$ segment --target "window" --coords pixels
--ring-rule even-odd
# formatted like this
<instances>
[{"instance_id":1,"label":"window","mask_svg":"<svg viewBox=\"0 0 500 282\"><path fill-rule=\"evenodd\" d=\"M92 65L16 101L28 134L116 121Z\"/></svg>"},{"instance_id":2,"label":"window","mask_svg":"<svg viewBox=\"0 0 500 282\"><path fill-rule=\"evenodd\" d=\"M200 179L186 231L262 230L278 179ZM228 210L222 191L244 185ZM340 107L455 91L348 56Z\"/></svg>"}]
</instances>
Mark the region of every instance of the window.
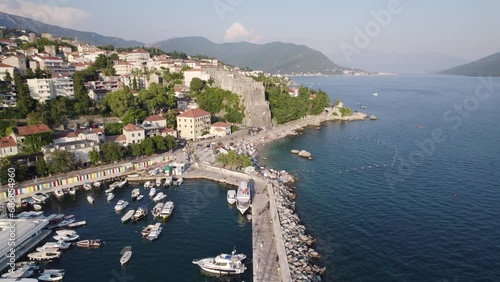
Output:
<instances>
[{"instance_id":1,"label":"window","mask_svg":"<svg viewBox=\"0 0 500 282\"><path fill-rule=\"evenodd\" d=\"M135 137L135 135L136 134L132 133L132 137Z\"/></svg>"},{"instance_id":2,"label":"window","mask_svg":"<svg viewBox=\"0 0 500 282\"><path fill-rule=\"evenodd\" d=\"M138 133L138 137L142 136L141 135L141 133Z\"/></svg>"}]
</instances>

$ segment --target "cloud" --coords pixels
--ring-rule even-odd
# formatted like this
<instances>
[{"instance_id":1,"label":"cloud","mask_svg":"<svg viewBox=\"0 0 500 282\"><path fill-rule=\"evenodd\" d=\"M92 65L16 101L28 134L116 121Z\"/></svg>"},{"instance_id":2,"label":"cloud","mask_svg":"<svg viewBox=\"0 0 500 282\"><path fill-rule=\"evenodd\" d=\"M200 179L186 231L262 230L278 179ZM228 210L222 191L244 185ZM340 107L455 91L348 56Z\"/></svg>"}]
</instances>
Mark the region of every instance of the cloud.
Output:
<instances>
[{"instance_id":1,"label":"cloud","mask_svg":"<svg viewBox=\"0 0 500 282\"><path fill-rule=\"evenodd\" d=\"M78 24L92 16L92 13L76 8L62 6L62 3L67 3L67 1L50 1L50 5L43 3L44 1L38 1L35 3L24 0L2 0L0 3L0 11L10 14L16 15L29 18L49 24L72 28L78 28Z\"/></svg>"},{"instance_id":2,"label":"cloud","mask_svg":"<svg viewBox=\"0 0 500 282\"><path fill-rule=\"evenodd\" d=\"M256 33L252 30L249 30L243 26L243 24L238 22L234 22L225 32L225 33L224 37L225 41L246 41L254 43L258 43L265 37Z\"/></svg>"}]
</instances>

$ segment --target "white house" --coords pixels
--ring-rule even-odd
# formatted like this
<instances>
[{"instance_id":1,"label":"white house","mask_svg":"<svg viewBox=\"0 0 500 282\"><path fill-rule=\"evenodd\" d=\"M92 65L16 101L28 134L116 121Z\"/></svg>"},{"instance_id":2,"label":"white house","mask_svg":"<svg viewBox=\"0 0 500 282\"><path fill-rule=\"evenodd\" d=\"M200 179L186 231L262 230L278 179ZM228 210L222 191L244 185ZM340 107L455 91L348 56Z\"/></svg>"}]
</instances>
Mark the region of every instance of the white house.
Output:
<instances>
[{"instance_id":1,"label":"white house","mask_svg":"<svg viewBox=\"0 0 500 282\"><path fill-rule=\"evenodd\" d=\"M177 116L177 125L178 133L179 137L189 140L195 140L199 138L206 132L210 133L210 123L211 117L210 113L200 109L192 109L194 110L189 110Z\"/></svg>"},{"instance_id":2,"label":"white house","mask_svg":"<svg viewBox=\"0 0 500 282\"><path fill-rule=\"evenodd\" d=\"M0 157L5 157L18 154L18 151L17 144L14 138L10 136L6 136L8 137L1 137L0 140Z\"/></svg>"},{"instance_id":3,"label":"white house","mask_svg":"<svg viewBox=\"0 0 500 282\"><path fill-rule=\"evenodd\" d=\"M142 128L138 126L131 124L127 124L123 129L123 135L125 136L126 140L126 145L138 143L145 139L145 130Z\"/></svg>"},{"instance_id":4,"label":"white house","mask_svg":"<svg viewBox=\"0 0 500 282\"><path fill-rule=\"evenodd\" d=\"M127 75L131 74L132 70L135 68L133 64L128 62L121 62L114 64L114 67L117 75Z\"/></svg>"},{"instance_id":5,"label":"white house","mask_svg":"<svg viewBox=\"0 0 500 282\"><path fill-rule=\"evenodd\" d=\"M57 96L61 96L66 97L72 99L74 98L74 89L73 80L68 77L57 77L50 79L28 79L27 81L30 91L31 97L41 102L45 102L48 100L56 98Z\"/></svg>"},{"instance_id":6,"label":"white house","mask_svg":"<svg viewBox=\"0 0 500 282\"><path fill-rule=\"evenodd\" d=\"M222 137L226 136L231 135L231 123L217 122L213 124L212 123L210 130L210 134L213 136Z\"/></svg>"},{"instance_id":7,"label":"white house","mask_svg":"<svg viewBox=\"0 0 500 282\"><path fill-rule=\"evenodd\" d=\"M26 58L22 55L12 55L5 58L2 61L2 63L12 66L18 71L22 74L25 74L27 68L26 63Z\"/></svg>"},{"instance_id":8,"label":"white house","mask_svg":"<svg viewBox=\"0 0 500 282\"><path fill-rule=\"evenodd\" d=\"M42 151L44 155L45 160L49 162L50 160L50 155L56 151L67 151L72 153L75 157L75 161L84 164L89 162L89 158L88 153L91 151L95 150L99 151L99 145L97 142L90 140L79 140L70 142L49 145L42 147Z\"/></svg>"},{"instance_id":9,"label":"white house","mask_svg":"<svg viewBox=\"0 0 500 282\"><path fill-rule=\"evenodd\" d=\"M13 79L14 69L16 69L12 66L2 63L0 63L0 80L4 81L3 80L8 72Z\"/></svg>"}]
</instances>

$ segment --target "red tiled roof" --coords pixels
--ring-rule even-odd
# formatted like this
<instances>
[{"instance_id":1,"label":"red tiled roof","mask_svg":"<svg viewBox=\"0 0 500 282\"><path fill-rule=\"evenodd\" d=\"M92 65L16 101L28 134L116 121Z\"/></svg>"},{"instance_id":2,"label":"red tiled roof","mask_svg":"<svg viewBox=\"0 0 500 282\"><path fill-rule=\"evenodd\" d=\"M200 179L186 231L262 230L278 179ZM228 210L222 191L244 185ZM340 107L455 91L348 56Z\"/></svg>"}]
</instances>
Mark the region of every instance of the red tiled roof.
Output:
<instances>
[{"instance_id":1,"label":"red tiled roof","mask_svg":"<svg viewBox=\"0 0 500 282\"><path fill-rule=\"evenodd\" d=\"M192 118L196 118L206 116L211 114L203 110L199 109L191 109L193 110L189 110L177 116L179 117Z\"/></svg>"},{"instance_id":2,"label":"red tiled roof","mask_svg":"<svg viewBox=\"0 0 500 282\"><path fill-rule=\"evenodd\" d=\"M0 148L5 148L18 146L17 145L15 141L12 137L8 136L9 137L4 137L0 138Z\"/></svg>"},{"instance_id":3,"label":"red tiled roof","mask_svg":"<svg viewBox=\"0 0 500 282\"><path fill-rule=\"evenodd\" d=\"M223 128L231 127L231 124L229 123L219 122L217 122L213 124L210 126L215 127L225 127Z\"/></svg>"},{"instance_id":4,"label":"red tiled roof","mask_svg":"<svg viewBox=\"0 0 500 282\"><path fill-rule=\"evenodd\" d=\"M167 119L160 115L152 115L154 116L149 116L144 120L147 121L160 121L165 120Z\"/></svg>"},{"instance_id":5,"label":"red tiled roof","mask_svg":"<svg viewBox=\"0 0 500 282\"><path fill-rule=\"evenodd\" d=\"M7 68L13 68L13 66L5 64L0 62L0 67Z\"/></svg>"},{"instance_id":6,"label":"red tiled roof","mask_svg":"<svg viewBox=\"0 0 500 282\"><path fill-rule=\"evenodd\" d=\"M122 142L127 140L126 136L122 134L123 135L119 135L114 141L115 142Z\"/></svg>"},{"instance_id":7,"label":"red tiled roof","mask_svg":"<svg viewBox=\"0 0 500 282\"><path fill-rule=\"evenodd\" d=\"M135 125L131 124L127 124L123 129L123 130L128 132L137 131L142 131L143 129Z\"/></svg>"},{"instance_id":8,"label":"red tiled roof","mask_svg":"<svg viewBox=\"0 0 500 282\"><path fill-rule=\"evenodd\" d=\"M163 128L165 129L161 129L160 132L160 133L164 133L175 132L175 130L171 128Z\"/></svg>"},{"instance_id":9,"label":"red tiled roof","mask_svg":"<svg viewBox=\"0 0 500 282\"><path fill-rule=\"evenodd\" d=\"M39 133L47 132L51 132L50 128L47 125L43 124L38 124L36 125L26 126L22 126L17 128L18 135L23 136L31 135Z\"/></svg>"}]
</instances>

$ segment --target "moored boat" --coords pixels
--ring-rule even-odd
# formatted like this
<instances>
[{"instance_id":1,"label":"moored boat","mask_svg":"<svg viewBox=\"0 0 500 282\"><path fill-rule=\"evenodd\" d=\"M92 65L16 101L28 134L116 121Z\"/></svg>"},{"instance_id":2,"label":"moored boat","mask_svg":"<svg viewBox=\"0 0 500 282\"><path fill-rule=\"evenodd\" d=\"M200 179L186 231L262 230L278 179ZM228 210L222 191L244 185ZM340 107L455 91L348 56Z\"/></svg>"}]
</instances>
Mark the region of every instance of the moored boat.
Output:
<instances>
[{"instance_id":1,"label":"moored boat","mask_svg":"<svg viewBox=\"0 0 500 282\"><path fill-rule=\"evenodd\" d=\"M4 278L22 278L31 277L39 268L38 264L34 262L30 262L29 264L21 265L16 264L14 268L9 268L9 270L0 277ZM10 281L14 281L16 280L12 280Z\"/></svg>"},{"instance_id":2,"label":"moored boat","mask_svg":"<svg viewBox=\"0 0 500 282\"><path fill-rule=\"evenodd\" d=\"M105 193L110 193L115 190L116 184L115 186L111 186L111 184L108 189L105 189Z\"/></svg>"},{"instance_id":3,"label":"moored boat","mask_svg":"<svg viewBox=\"0 0 500 282\"><path fill-rule=\"evenodd\" d=\"M86 221L84 220L85 221L80 221L68 224L68 227L71 228L75 228L86 225Z\"/></svg>"},{"instance_id":4,"label":"moored boat","mask_svg":"<svg viewBox=\"0 0 500 282\"><path fill-rule=\"evenodd\" d=\"M126 179L122 181L120 181L117 183L117 187L121 188L122 187L127 184L127 180Z\"/></svg>"},{"instance_id":5,"label":"moored boat","mask_svg":"<svg viewBox=\"0 0 500 282\"><path fill-rule=\"evenodd\" d=\"M144 197L144 195L140 194L137 196L137 201L139 201L143 199Z\"/></svg>"},{"instance_id":6,"label":"moored boat","mask_svg":"<svg viewBox=\"0 0 500 282\"><path fill-rule=\"evenodd\" d=\"M86 182L83 186L84 189L88 191L92 189L92 185L91 184L87 182L87 184Z\"/></svg>"},{"instance_id":7,"label":"moored boat","mask_svg":"<svg viewBox=\"0 0 500 282\"><path fill-rule=\"evenodd\" d=\"M53 236L54 239L58 241L63 240L61 241L69 242L76 241L79 237L79 235L73 230L60 230L56 231L56 233L58 235Z\"/></svg>"},{"instance_id":8,"label":"moored boat","mask_svg":"<svg viewBox=\"0 0 500 282\"><path fill-rule=\"evenodd\" d=\"M123 223L131 219L132 215L133 216L135 212L135 210L131 209L129 210L128 210L126 214L121 218L122 223Z\"/></svg>"},{"instance_id":9,"label":"moored boat","mask_svg":"<svg viewBox=\"0 0 500 282\"><path fill-rule=\"evenodd\" d=\"M66 272L62 269L45 269L37 279L40 281L62 281L65 273Z\"/></svg>"},{"instance_id":10,"label":"moored boat","mask_svg":"<svg viewBox=\"0 0 500 282\"><path fill-rule=\"evenodd\" d=\"M173 181L171 176L167 176L169 177L166 177L164 184L164 186L167 186L165 187L172 185L172 181Z\"/></svg>"},{"instance_id":11,"label":"moored boat","mask_svg":"<svg viewBox=\"0 0 500 282\"><path fill-rule=\"evenodd\" d=\"M114 208L116 211L120 211L124 209L124 208L128 206L129 203L127 201L123 200L119 200L115 206Z\"/></svg>"},{"instance_id":12,"label":"moored boat","mask_svg":"<svg viewBox=\"0 0 500 282\"><path fill-rule=\"evenodd\" d=\"M156 193L156 188L152 187L149 193L149 197L154 197Z\"/></svg>"},{"instance_id":13,"label":"moored boat","mask_svg":"<svg viewBox=\"0 0 500 282\"><path fill-rule=\"evenodd\" d=\"M132 190L131 194L132 200L138 199L137 198L140 193L140 190L137 188L136 188Z\"/></svg>"},{"instance_id":14,"label":"moored boat","mask_svg":"<svg viewBox=\"0 0 500 282\"><path fill-rule=\"evenodd\" d=\"M146 217L148 210L142 207L140 207L135 211L134 215L131 218L131 220L136 221L138 221Z\"/></svg>"},{"instance_id":15,"label":"moored boat","mask_svg":"<svg viewBox=\"0 0 500 282\"><path fill-rule=\"evenodd\" d=\"M48 242L46 243L42 246L36 248L37 251L41 252L46 251L50 249L60 249L62 250L69 249L71 245L71 243L63 241L59 241L57 242Z\"/></svg>"},{"instance_id":16,"label":"moored boat","mask_svg":"<svg viewBox=\"0 0 500 282\"><path fill-rule=\"evenodd\" d=\"M174 185L180 186L183 182L183 178L181 177L182 178L178 178L178 179L174 181Z\"/></svg>"},{"instance_id":17,"label":"moored boat","mask_svg":"<svg viewBox=\"0 0 500 282\"><path fill-rule=\"evenodd\" d=\"M230 254L221 254L214 258L208 258L197 260L193 260L193 264L199 265L202 270L212 274L223 275L232 275L243 274L246 269L245 265L241 262L247 257L243 254L235 254L236 250L232 250L234 251Z\"/></svg>"},{"instance_id":18,"label":"moored boat","mask_svg":"<svg viewBox=\"0 0 500 282\"><path fill-rule=\"evenodd\" d=\"M35 194L32 197L33 200L37 203L45 203L45 202L49 197L44 193L39 192Z\"/></svg>"},{"instance_id":19,"label":"moored boat","mask_svg":"<svg viewBox=\"0 0 500 282\"><path fill-rule=\"evenodd\" d=\"M94 198L90 195L89 194L86 198L89 203L92 204L94 203Z\"/></svg>"},{"instance_id":20,"label":"moored boat","mask_svg":"<svg viewBox=\"0 0 500 282\"><path fill-rule=\"evenodd\" d=\"M157 178L155 183L157 187L160 187L162 183L161 178Z\"/></svg>"},{"instance_id":21,"label":"moored boat","mask_svg":"<svg viewBox=\"0 0 500 282\"><path fill-rule=\"evenodd\" d=\"M69 216L65 216L61 222L57 225L57 227L62 228L68 226L70 224L75 222L75 220L74 215L67 215Z\"/></svg>"},{"instance_id":22,"label":"moored boat","mask_svg":"<svg viewBox=\"0 0 500 282\"><path fill-rule=\"evenodd\" d=\"M41 211L42 210L42 206L39 204L33 204L33 209L36 211Z\"/></svg>"},{"instance_id":23,"label":"moored boat","mask_svg":"<svg viewBox=\"0 0 500 282\"><path fill-rule=\"evenodd\" d=\"M101 185L102 184L98 181L97 181L93 183L94 187L99 188Z\"/></svg>"},{"instance_id":24,"label":"moored boat","mask_svg":"<svg viewBox=\"0 0 500 282\"><path fill-rule=\"evenodd\" d=\"M151 241L157 239L161 233L163 228L161 227L161 223L156 223L150 232L147 237L147 239Z\"/></svg>"},{"instance_id":25,"label":"moored boat","mask_svg":"<svg viewBox=\"0 0 500 282\"><path fill-rule=\"evenodd\" d=\"M102 242L100 239L92 239L90 240L83 240L76 242L76 245L81 248L98 248L101 246Z\"/></svg>"},{"instance_id":26,"label":"moored boat","mask_svg":"<svg viewBox=\"0 0 500 282\"><path fill-rule=\"evenodd\" d=\"M74 196L75 194L76 196L76 192L77 188L75 187L70 187L69 190L69 194Z\"/></svg>"},{"instance_id":27,"label":"moored boat","mask_svg":"<svg viewBox=\"0 0 500 282\"><path fill-rule=\"evenodd\" d=\"M108 202L112 200L115 196L113 193L109 192L108 194L107 192L107 200Z\"/></svg>"},{"instance_id":28,"label":"moored boat","mask_svg":"<svg viewBox=\"0 0 500 282\"><path fill-rule=\"evenodd\" d=\"M151 183L152 182L148 181L144 183L144 188L150 188Z\"/></svg>"},{"instance_id":29,"label":"moored boat","mask_svg":"<svg viewBox=\"0 0 500 282\"><path fill-rule=\"evenodd\" d=\"M244 181L241 181L240 185L239 185L236 197L236 204L237 208L240 212L242 215L248 210L250 206L251 198L250 189L248 185L248 182Z\"/></svg>"},{"instance_id":30,"label":"moored boat","mask_svg":"<svg viewBox=\"0 0 500 282\"><path fill-rule=\"evenodd\" d=\"M227 202L232 205L233 204L235 204L236 200L236 191L234 190L228 190L227 193Z\"/></svg>"},{"instance_id":31,"label":"moored boat","mask_svg":"<svg viewBox=\"0 0 500 282\"><path fill-rule=\"evenodd\" d=\"M128 247L124 247L120 253L121 257L120 260L120 264L123 265L127 263L131 258L132 254L132 247L130 246L126 246Z\"/></svg>"},{"instance_id":32,"label":"moored boat","mask_svg":"<svg viewBox=\"0 0 500 282\"><path fill-rule=\"evenodd\" d=\"M166 218L170 217L173 212L174 208L174 203L171 201L167 201L164 205L160 214L160 216L162 219L166 219Z\"/></svg>"},{"instance_id":33,"label":"moored boat","mask_svg":"<svg viewBox=\"0 0 500 282\"><path fill-rule=\"evenodd\" d=\"M54 195L59 199L64 198L65 195L62 189L58 189L54 191Z\"/></svg>"},{"instance_id":34,"label":"moored boat","mask_svg":"<svg viewBox=\"0 0 500 282\"><path fill-rule=\"evenodd\" d=\"M158 202L152 210L152 214L154 218L155 216L155 218L159 216L160 216L160 214L162 210L164 203L160 203L162 202L159 203Z\"/></svg>"},{"instance_id":35,"label":"moored boat","mask_svg":"<svg viewBox=\"0 0 500 282\"><path fill-rule=\"evenodd\" d=\"M154 225L149 225L144 228L143 229L141 232L142 237L146 238L153 229L154 227Z\"/></svg>"},{"instance_id":36,"label":"moored boat","mask_svg":"<svg viewBox=\"0 0 500 282\"><path fill-rule=\"evenodd\" d=\"M30 260L42 261L45 260L51 260L60 258L61 252L57 251L49 252L42 251L44 252L36 252L30 253L27 255Z\"/></svg>"},{"instance_id":37,"label":"moored boat","mask_svg":"<svg viewBox=\"0 0 500 282\"><path fill-rule=\"evenodd\" d=\"M168 196L162 192L159 192L153 199L153 201L157 202L160 201L166 197Z\"/></svg>"}]
</instances>

